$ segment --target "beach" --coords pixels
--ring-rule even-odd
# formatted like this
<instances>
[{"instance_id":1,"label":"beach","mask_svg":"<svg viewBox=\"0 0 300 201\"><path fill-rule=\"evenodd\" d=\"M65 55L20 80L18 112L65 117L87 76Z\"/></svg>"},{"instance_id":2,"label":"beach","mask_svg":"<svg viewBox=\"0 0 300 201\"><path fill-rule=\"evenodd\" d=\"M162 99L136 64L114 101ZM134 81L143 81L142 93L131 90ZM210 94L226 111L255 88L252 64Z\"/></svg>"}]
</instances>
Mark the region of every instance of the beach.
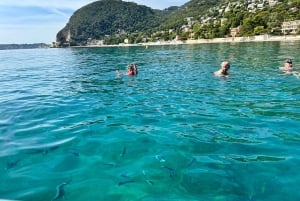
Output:
<instances>
[{"instance_id":1,"label":"beach","mask_svg":"<svg viewBox=\"0 0 300 201\"><path fill-rule=\"evenodd\" d=\"M184 41L180 40L178 40L162 41L162 40L154 42L149 42L134 44L129 44L123 43L116 45L102 45L104 44L98 45L74 46L71 47L118 47L139 46L146 46L169 45L173 45L194 44L200 44L221 43L230 43L251 42L273 42L277 41L282 42L288 42L299 41L300 39L300 35L293 35L277 36L273 36L266 34L264 35L253 36L245 37L229 37L225 38L203 39L189 39Z\"/></svg>"},{"instance_id":2,"label":"beach","mask_svg":"<svg viewBox=\"0 0 300 201\"><path fill-rule=\"evenodd\" d=\"M279 36L273 36L269 35L265 34L267 35L252 36L248 37L233 37L223 38L205 39L192 40L188 40L184 43L189 44L208 43L222 43L231 42L229 43L236 42L258 42L277 41L296 41L300 40L300 35Z\"/></svg>"}]
</instances>

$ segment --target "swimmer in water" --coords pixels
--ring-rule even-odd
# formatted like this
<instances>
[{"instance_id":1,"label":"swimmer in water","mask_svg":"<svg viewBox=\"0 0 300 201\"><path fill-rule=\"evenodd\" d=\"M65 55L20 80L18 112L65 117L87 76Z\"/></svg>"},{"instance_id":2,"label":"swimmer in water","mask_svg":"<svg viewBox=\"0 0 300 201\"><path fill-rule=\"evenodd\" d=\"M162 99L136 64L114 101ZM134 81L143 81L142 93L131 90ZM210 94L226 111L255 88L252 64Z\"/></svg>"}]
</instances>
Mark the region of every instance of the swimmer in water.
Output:
<instances>
[{"instance_id":1,"label":"swimmer in water","mask_svg":"<svg viewBox=\"0 0 300 201\"><path fill-rule=\"evenodd\" d=\"M221 67L218 71L214 72L214 75L217 76L228 76L229 74L228 75L228 71L230 68L230 63L228 61L224 61L221 63Z\"/></svg>"},{"instance_id":2,"label":"swimmer in water","mask_svg":"<svg viewBox=\"0 0 300 201\"><path fill-rule=\"evenodd\" d=\"M286 59L286 60L283 67L279 67L279 69L286 72L290 72L294 70L293 67L293 63L291 59Z\"/></svg>"},{"instance_id":3,"label":"swimmer in water","mask_svg":"<svg viewBox=\"0 0 300 201\"><path fill-rule=\"evenodd\" d=\"M125 73L120 72L120 70L117 70L116 72L117 76L124 75L130 76L137 75L138 73L137 65L135 64L131 64L127 66L127 72Z\"/></svg>"}]
</instances>

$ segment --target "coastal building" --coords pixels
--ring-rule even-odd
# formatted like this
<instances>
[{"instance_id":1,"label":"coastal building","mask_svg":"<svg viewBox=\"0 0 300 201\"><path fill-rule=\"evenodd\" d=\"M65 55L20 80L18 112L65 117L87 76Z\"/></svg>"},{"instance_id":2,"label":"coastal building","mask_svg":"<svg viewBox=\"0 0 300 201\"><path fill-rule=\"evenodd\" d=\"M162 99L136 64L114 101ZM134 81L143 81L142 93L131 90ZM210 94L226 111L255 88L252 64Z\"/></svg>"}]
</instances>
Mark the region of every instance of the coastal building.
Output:
<instances>
[{"instance_id":1,"label":"coastal building","mask_svg":"<svg viewBox=\"0 0 300 201\"><path fill-rule=\"evenodd\" d=\"M272 7L276 5L277 3L277 1L275 0L269 0L269 6Z\"/></svg>"},{"instance_id":2,"label":"coastal building","mask_svg":"<svg viewBox=\"0 0 300 201\"><path fill-rule=\"evenodd\" d=\"M230 6L227 6L224 11L225 13L230 11Z\"/></svg>"},{"instance_id":3,"label":"coastal building","mask_svg":"<svg viewBox=\"0 0 300 201\"><path fill-rule=\"evenodd\" d=\"M191 28L194 23L193 18L194 17L189 17L185 18L185 21L187 21L187 27L190 28Z\"/></svg>"},{"instance_id":4,"label":"coastal building","mask_svg":"<svg viewBox=\"0 0 300 201\"><path fill-rule=\"evenodd\" d=\"M220 8L218 11L219 14L222 14L224 10L223 8Z\"/></svg>"},{"instance_id":5,"label":"coastal building","mask_svg":"<svg viewBox=\"0 0 300 201\"><path fill-rule=\"evenodd\" d=\"M266 7L267 6L273 7L273 6L277 5L278 1L279 0L247 0L247 10L251 12L255 12L258 9L262 9Z\"/></svg>"},{"instance_id":6,"label":"coastal building","mask_svg":"<svg viewBox=\"0 0 300 201\"><path fill-rule=\"evenodd\" d=\"M258 10L259 9L263 9L264 8L264 4L262 3L258 4L257 5Z\"/></svg>"},{"instance_id":7,"label":"coastal building","mask_svg":"<svg viewBox=\"0 0 300 201\"><path fill-rule=\"evenodd\" d=\"M88 38L87 42L87 46L100 46L104 45L104 41L102 40L98 40L90 38Z\"/></svg>"},{"instance_id":8,"label":"coastal building","mask_svg":"<svg viewBox=\"0 0 300 201\"><path fill-rule=\"evenodd\" d=\"M192 23L193 17L186 17L185 19L188 23Z\"/></svg>"},{"instance_id":9,"label":"coastal building","mask_svg":"<svg viewBox=\"0 0 300 201\"><path fill-rule=\"evenodd\" d=\"M221 18L221 26L224 26L225 24L228 20L227 18Z\"/></svg>"},{"instance_id":10,"label":"coastal building","mask_svg":"<svg viewBox=\"0 0 300 201\"><path fill-rule=\"evenodd\" d=\"M296 20L294 21L283 22L282 24L282 28L281 30L283 34L287 34L292 33L290 34L295 34L299 31L300 25L300 20Z\"/></svg>"},{"instance_id":11,"label":"coastal building","mask_svg":"<svg viewBox=\"0 0 300 201\"><path fill-rule=\"evenodd\" d=\"M189 26L185 25L184 24L181 28L183 32L189 32L191 30Z\"/></svg>"},{"instance_id":12,"label":"coastal building","mask_svg":"<svg viewBox=\"0 0 300 201\"><path fill-rule=\"evenodd\" d=\"M253 3L252 3L248 5L247 10L251 12L254 12L256 8L256 5Z\"/></svg>"},{"instance_id":13,"label":"coastal building","mask_svg":"<svg viewBox=\"0 0 300 201\"><path fill-rule=\"evenodd\" d=\"M230 33L231 37L235 37L239 36L240 30L240 25L239 27L233 28L230 29Z\"/></svg>"}]
</instances>

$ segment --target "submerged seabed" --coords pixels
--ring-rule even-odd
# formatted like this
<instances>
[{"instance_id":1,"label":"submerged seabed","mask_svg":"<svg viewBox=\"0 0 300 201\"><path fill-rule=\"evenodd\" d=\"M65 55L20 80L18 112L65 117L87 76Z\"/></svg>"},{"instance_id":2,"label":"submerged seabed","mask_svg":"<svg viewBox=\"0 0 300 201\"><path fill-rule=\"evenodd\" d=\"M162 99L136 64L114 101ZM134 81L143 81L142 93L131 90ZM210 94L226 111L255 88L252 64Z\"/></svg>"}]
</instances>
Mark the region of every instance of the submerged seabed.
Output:
<instances>
[{"instance_id":1,"label":"submerged seabed","mask_svg":"<svg viewBox=\"0 0 300 201\"><path fill-rule=\"evenodd\" d=\"M11 50L0 52L0 169L0 199L27 200L143 200L147 201L162 200L225 200L234 201L257 200L300 200L299 186L300 178L299 169L300 133L300 79L294 76L284 74L277 69L287 57L293 58L296 68L300 69L300 43L270 42L266 43L217 44L140 47L61 49ZM116 77L115 69L125 71L127 63L138 62L140 75L133 77ZM227 59L232 63L229 78L212 77L212 73L219 68L220 61Z\"/></svg>"}]
</instances>

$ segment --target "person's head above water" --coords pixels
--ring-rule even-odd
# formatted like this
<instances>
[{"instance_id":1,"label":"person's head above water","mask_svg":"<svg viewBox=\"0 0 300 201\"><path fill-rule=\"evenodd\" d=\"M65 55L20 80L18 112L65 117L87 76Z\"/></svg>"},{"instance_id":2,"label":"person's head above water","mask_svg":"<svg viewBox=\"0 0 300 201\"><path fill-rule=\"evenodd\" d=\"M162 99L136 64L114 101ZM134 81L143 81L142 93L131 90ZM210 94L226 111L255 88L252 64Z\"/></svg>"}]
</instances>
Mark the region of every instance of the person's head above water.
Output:
<instances>
[{"instance_id":1,"label":"person's head above water","mask_svg":"<svg viewBox=\"0 0 300 201\"><path fill-rule=\"evenodd\" d=\"M286 59L285 63L292 64L292 60L290 59Z\"/></svg>"},{"instance_id":2,"label":"person's head above water","mask_svg":"<svg viewBox=\"0 0 300 201\"><path fill-rule=\"evenodd\" d=\"M221 67L224 73L225 71L227 74L227 72L230 68L230 63L228 61L224 61L221 63Z\"/></svg>"},{"instance_id":3,"label":"person's head above water","mask_svg":"<svg viewBox=\"0 0 300 201\"><path fill-rule=\"evenodd\" d=\"M279 68L282 70L287 71L292 71L293 69L293 64L292 59L286 59L284 63L284 66Z\"/></svg>"},{"instance_id":4,"label":"person's head above water","mask_svg":"<svg viewBox=\"0 0 300 201\"><path fill-rule=\"evenodd\" d=\"M230 63L227 61L223 61L221 64L221 69L217 70L219 71L214 72L214 75L219 76L223 76L228 75L228 71L230 68Z\"/></svg>"}]
</instances>

